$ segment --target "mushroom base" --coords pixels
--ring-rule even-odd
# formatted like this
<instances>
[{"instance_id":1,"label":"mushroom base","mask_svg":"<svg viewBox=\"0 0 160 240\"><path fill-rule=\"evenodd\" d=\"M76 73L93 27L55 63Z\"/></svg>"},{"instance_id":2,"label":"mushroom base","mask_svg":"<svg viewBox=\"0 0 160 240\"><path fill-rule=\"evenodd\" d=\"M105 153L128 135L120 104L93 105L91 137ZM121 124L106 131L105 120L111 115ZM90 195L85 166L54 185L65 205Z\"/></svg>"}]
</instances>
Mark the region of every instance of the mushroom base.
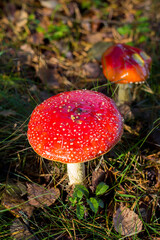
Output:
<instances>
[{"instance_id":1,"label":"mushroom base","mask_svg":"<svg viewBox=\"0 0 160 240\"><path fill-rule=\"evenodd\" d=\"M71 164L67 164L67 169L69 180L69 185L73 185L84 184L85 174L85 168L84 163L69 163Z\"/></svg>"},{"instance_id":2,"label":"mushroom base","mask_svg":"<svg viewBox=\"0 0 160 240\"><path fill-rule=\"evenodd\" d=\"M130 83L126 84L117 84L118 86L118 92L117 101L117 105L121 105L128 102L128 103L131 102L132 99L131 94L132 84L128 84Z\"/></svg>"}]
</instances>

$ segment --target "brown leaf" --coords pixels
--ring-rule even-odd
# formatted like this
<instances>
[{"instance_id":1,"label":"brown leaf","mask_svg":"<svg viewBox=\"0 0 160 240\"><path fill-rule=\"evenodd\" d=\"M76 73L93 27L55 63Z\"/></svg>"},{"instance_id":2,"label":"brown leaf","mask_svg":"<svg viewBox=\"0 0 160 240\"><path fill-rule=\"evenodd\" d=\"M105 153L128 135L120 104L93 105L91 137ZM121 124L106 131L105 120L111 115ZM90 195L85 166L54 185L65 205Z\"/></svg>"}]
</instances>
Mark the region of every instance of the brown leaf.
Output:
<instances>
[{"instance_id":1,"label":"brown leaf","mask_svg":"<svg viewBox=\"0 0 160 240\"><path fill-rule=\"evenodd\" d=\"M23 64L21 65L26 64L30 66L34 67L33 61L34 55L35 57L35 53L34 51L29 44L25 43L26 44L21 45L20 50L18 53L18 56L20 63Z\"/></svg>"},{"instance_id":2,"label":"brown leaf","mask_svg":"<svg viewBox=\"0 0 160 240\"><path fill-rule=\"evenodd\" d=\"M126 207L120 206L116 211L113 216L113 221L115 230L122 235L132 235L137 233L141 231L143 226L142 222L139 218L137 214L133 211Z\"/></svg>"},{"instance_id":3,"label":"brown leaf","mask_svg":"<svg viewBox=\"0 0 160 240\"><path fill-rule=\"evenodd\" d=\"M125 120L133 120L134 119L134 115L133 115L131 107L127 104L121 104L119 107L119 109L122 115Z\"/></svg>"},{"instance_id":4,"label":"brown leaf","mask_svg":"<svg viewBox=\"0 0 160 240\"><path fill-rule=\"evenodd\" d=\"M160 189L160 169L158 169L158 171L157 182L155 186L155 187Z\"/></svg>"},{"instance_id":5,"label":"brown leaf","mask_svg":"<svg viewBox=\"0 0 160 240\"><path fill-rule=\"evenodd\" d=\"M37 33L37 32L33 34L29 37L28 42L30 42L32 44L39 46L41 44L43 44L44 36L44 34L42 33Z\"/></svg>"},{"instance_id":6,"label":"brown leaf","mask_svg":"<svg viewBox=\"0 0 160 240\"><path fill-rule=\"evenodd\" d=\"M55 70L56 69L49 69L47 65L46 64L42 65L44 66L38 67L38 64L36 68L37 75L41 80L43 83L47 85L47 87L49 87L51 89L55 89L59 88L59 84L58 81L59 76Z\"/></svg>"},{"instance_id":7,"label":"brown leaf","mask_svg":"<svg viewBox=\"0 0 160 240\"><path fill-rule=\"evenodd\" d=\"M89 50L88 55L90 59L97 59L99 62L101 59L102 55L106 49L108 49L112 44L111 42L107 42L99 41L95 43Z\"/></svg>"},{"instance_id":8,"label":"brown leaf","mask_svg":"<svg viewBox=\"0 0 160 240\"><path fill-rule=\"evenodd\" d=\"M94 44L100 41L102 41L105 36L105 33L99 32L95 33L89 34L86 36L86 41L90 43Z\"/></svg>"},{"instance_id":9,"label":"brown leaf","mask_svg":"<svg viewBox=\"0 0 160 240\"><path fill-rule=\"evenodd\" d=\"M48 1L44 0L40 0L41 5L44 7L51 9L55 9L57 6L58 4L59 6L59 2L56 0L46 0Z\"/></svg>"},{"instance_id":10,"label":"brown leaf","mask_svg":"<svg viewBox=\"0 0 160 240\"><path fill-rule=\"evenodd\" d=\"M25 43L26 44L21 45L20 49L26 53L31 55L32 56L36 53L34 51L29 44Z\"/></svg>"},{"instance_id":11,"label":"brown leaf","mask_svg":"<svg viewBox=\"0 0 160 240\"><path fill-rule=\"evenodd\" d=\"M27 182L28 197L29 203L34 206L37 207L42 207L46 205L49 206L53 204L58 198L60 196L60 192L58 188L54 188L46 189L43 187L33 183L32 184L28 183Z\"/></svg>"},{"instance_id":12,"label":"brown leaf","mask_svg":"<svg viewBox=\"0 0 160 240\"><path fill-rule=\"evenodd\" d=\"M139 200L139 210L142 218L144 222L150 223L151 219L153 215L153 205L156 209L156 207L158 203L157 199L155 202L154 202L153 198L149 195L147 195L143 197Z\"/></svg>"},{"instance_id":13,"label":"brown leaf","mask_svg":"<svg viewBox=\"0 0 160 240\"><path fill-rule=\"evenodd\" d=\"M92 176L92 187L91 187L94 192L96 188L99 183L104 181L105 175L106 174L105 171L101 170L103 169L98 169L97 171L93 171Z\"/></svg>"},{"instance_id":14,"label":"brown leaf","mask_svg":"<svg viewBox=\"0 0 160 240\"><path fill-rule=\"evenodd\" d=\"M23 240L21 239L26 240L24 239L34 240L36 239L29 230L25 224L18 219L14 219L11 226L10 227L10 231L12 236L14 240Z\"/></svg>"},{"instance_id":15,"label":"brown leaf","mask_svg":"<svg viewBox=\"0 0 160 240\"><path fill-rule=\"evenodd\" d=\"M26 202L22 199L18 197L13 197L10 195L6 193L3 193L2 198L1 204L7 209L15 216L17 217L21 217L23 218L25 214L27 217L31 217L32 213L34 208L30 205L28 204L30 203Z\"/></svg>"},{"instance_id":16,"label":"brown leaf","mask_svg":"<svg viewBox=\"0 0 160 240\"><path fill-rule=\"evenodd\" d=\"M54 66L50 68L49 68L44 56L43 55L39 56L36 54L29 44L25 44L21 46L21 48L22 52L19 52L19 57L21 62L26 63L26 64L35 68L36 74L41 80L44 84L45 84L51 89L56 89L59 87L59 83L63 82L62 77L58 72L57 68Z\"/></svg>"},{"instance_id":17,"label":"brown leaf","mask_svg":"<svg viewBox=\"0 0 160 240\"><path fill-rule=\"evenodd\" d=\"M27 23L28 19L28 13L26 11L22 10L17 10L15 13L15 17L16 27L20 29L20 28L24 27Z\"/></svg>"},{"instance_id":18,"label":"brown leaf","mask_svg":"<svg viewBox=\"0 0 160 240\"><path fill-rule=\"evenodd\" d=\"M84 30L90 32L94 33L98 32L98 31L100 27L101 21L100 19L101 11L97 10L99 9L94 8L90 8L86 13L86 14L83 15L83 20L81 21L81 25Z\"/></svg>"},{"instance_id":19,"label":"brown leaf","mask_svg":"<svg viewBox=\"0 0 160 240\"><path fill-rule=\"evenodd\" d=\"M87 63L82 66L83 75L90 78L98 78L101 72L101 70L99 64L96 62L91 62Z\"/></svg>"},{"instance_id":20,"label":"brown leaf","mask_svg":"<svg viewBox=\"0 0 160 240\"><path fill-rule=\"evenodd\" d=\"M6 184L6 193L7 193L13 197L21 198L23 196L27 193L27 190L26 185L20 182L19 181L15 183L16 182L10 181Z\"/></svg>"}]
</instances>

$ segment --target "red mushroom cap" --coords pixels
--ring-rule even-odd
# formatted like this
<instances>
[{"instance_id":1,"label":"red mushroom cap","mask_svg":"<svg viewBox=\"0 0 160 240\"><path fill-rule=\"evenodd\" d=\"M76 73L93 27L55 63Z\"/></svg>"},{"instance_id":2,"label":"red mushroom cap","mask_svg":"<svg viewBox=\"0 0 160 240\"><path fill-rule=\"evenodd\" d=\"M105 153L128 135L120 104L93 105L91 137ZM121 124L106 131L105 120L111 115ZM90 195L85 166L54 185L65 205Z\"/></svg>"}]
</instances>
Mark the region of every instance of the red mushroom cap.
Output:
<instances>
[{"instance_id":1,"label":"red mushroom cap","mask_svg":"<svg viewBox=\"0 0 160 240\"><path fill-rule=\"evenodd\" d=\"M146 80L149 74L150 69L152 60L151 59L143 50L130 46L123 44L117 44L115 45L110 47L106 50L102 56L102 60L103 72L105 76L109 81L117 83L127 83L142 82Z\"/></svg>"},{"instance_id":2,"label":"red mushroom cap","mask_svg":"<svg viewBox=\"0 0 160 240\"><path fill-rule=\"evenodd\" d=\"M87 90L77 90L73 91L61 93L46 100L36 107L32 114L30 119L27 133L29 142L35 151L41 156L47 159L67 163L72 163L85 162L103 154L108 151L119 141L123 131L123 120L113 100L100 93Z\"/></svg>"}]
</instances>

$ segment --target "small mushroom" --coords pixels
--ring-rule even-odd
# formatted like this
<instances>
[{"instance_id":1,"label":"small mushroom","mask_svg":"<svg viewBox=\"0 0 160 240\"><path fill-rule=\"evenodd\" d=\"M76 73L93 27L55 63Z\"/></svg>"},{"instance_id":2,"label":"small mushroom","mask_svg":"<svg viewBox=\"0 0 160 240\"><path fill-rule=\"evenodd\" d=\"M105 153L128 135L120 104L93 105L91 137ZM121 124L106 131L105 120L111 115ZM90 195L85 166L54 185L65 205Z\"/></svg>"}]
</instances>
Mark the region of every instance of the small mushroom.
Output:
<instances>
[{"instance_id":1,"label":"small mushroom","mask_svg":"<svg viewBox=\"0 0 160 240\"><path fill-rule=\"evenodd\" d=\"M46 100L36 107L32 114L29 122L27 135L30 144L36 153L49 160L61 162L67 164L67 168L70 185L74 184L83 184L85 179L85 173L84 162L91 160L107 152L119 141L123 131L123 119L112 99L109 98L101 93L87 90L77 90L73 91L61 93Z\"/></svg>"},{"instance_id":2,"label":"small mushroom","mask_svg":"<svg viewBox=\"0 0 160 240\"><path fill-rule=\"evenodd\" d=\"M118 85L118 105L123 104L126 102L131 102L131 93L132 83L141 83L143 82L148 78L151 66L151 62L152 62L151 58L142 50L125 44L117 44L115 45L110 47L103 53L102 58L102 62L103 72L106 78L111 82L113 82Z\"/></svg>"}]
</instances>

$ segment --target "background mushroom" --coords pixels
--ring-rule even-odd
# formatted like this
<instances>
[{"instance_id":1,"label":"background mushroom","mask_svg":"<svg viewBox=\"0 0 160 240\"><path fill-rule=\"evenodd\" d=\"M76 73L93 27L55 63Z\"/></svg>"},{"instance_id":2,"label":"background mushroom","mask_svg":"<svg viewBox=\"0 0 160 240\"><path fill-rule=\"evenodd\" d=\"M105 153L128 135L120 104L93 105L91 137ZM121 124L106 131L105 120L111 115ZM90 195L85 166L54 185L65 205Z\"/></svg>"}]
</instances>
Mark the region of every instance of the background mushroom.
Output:
<instances>
[{"instance_id":1,"label":"background mushroom","mask_svg":"<svg viewBox=\"0 0 160 240\"><path fill-rule=\"evenodd\" d=\"M107 152L119 141L123 131L123 124L122 117L115 104L111 99L100 93L86 90L77 90L73 91L61 93L46 100L35 108L31 116L28 127L28 131L27 133L29 142L36 153L45 158L54 161L58 161L67 164L67 168L69 179L69 184L83 184L85 176L84 162L91 160Z\"/></svg>"},{"instance_id":2,"label":"background mushroom","mask_svg":"<svg viewBox=\"0 0 160 240\"><path fill-rule=\"evenodd\" d=\"M148 78L152 60L151 59L143 50L130 46L123 44L117 44L115 45L110 47L103 53L102 58L102 62L103 72L105 76L109 81L113 82L118 85L118 91L117 102L120 106L120 104L124 104L126 102L131 102L131 93L132 83L142 83Z\"/></svg>"}]
</instances>

